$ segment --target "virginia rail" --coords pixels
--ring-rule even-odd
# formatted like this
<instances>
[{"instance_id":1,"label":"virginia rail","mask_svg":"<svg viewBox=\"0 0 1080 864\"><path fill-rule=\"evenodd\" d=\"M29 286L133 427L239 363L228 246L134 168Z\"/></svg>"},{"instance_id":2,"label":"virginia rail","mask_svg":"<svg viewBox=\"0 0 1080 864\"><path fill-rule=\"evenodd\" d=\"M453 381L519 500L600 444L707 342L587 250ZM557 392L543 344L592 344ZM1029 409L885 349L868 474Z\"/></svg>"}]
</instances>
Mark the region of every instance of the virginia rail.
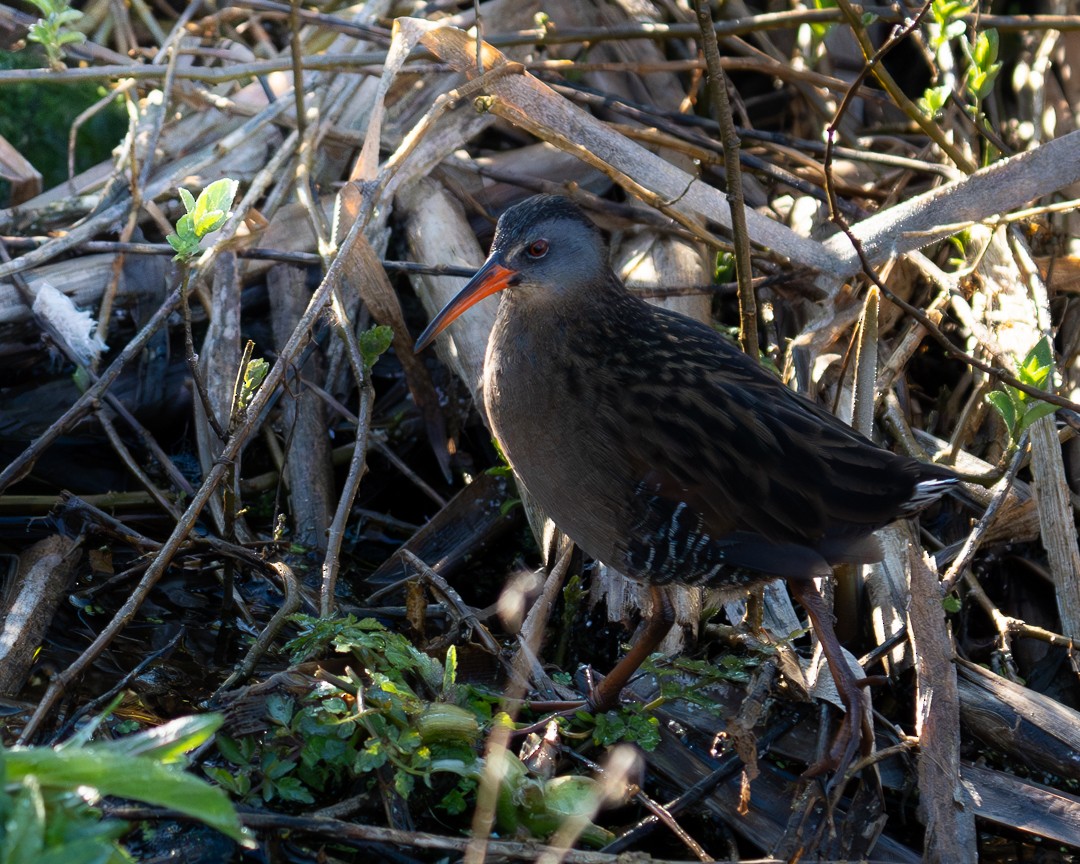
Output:
<instances>
[{"instance_id":1,"label":"virginia rail","mask_svg":"<svg viewBox=\"0 0 1080 864\"><path fill-rule=\"evenodd\" d=\"M774 578L783 578L810 617L848 713L822 768L846 769L861 741L863 716L861 686L846 661L814 578L830 576L833 563L879 561L880 549L871 532L932 502L957 480L950 470L885 451L782 383L705 324L649 304L630 293L609 267L606 244L598 228L567 198L538 195L508 209L500 219L486 263L422 333L414 350L422 350L452 321L483 297L503 292L485 356L483 390L490 427L517 476L558 527L590 555L651 586L653 605L640 640L590 696L594 707L602 710L617 702L622 687L671 627L671 610L658 586L673 582L741 591Z\"/></svg>"}]
</instances>

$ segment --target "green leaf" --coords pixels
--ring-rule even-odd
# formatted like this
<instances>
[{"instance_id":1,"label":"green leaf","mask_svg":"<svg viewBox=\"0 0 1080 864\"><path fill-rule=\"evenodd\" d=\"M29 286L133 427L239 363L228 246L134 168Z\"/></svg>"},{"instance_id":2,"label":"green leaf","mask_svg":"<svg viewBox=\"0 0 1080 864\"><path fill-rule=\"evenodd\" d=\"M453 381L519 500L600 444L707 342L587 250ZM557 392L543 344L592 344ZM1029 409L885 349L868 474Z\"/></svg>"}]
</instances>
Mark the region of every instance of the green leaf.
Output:
<instances>
[{"instance_id":1,"label":"green leaf","mask_svg":"<svg viewBox=\"0 0 1080 864\"><path fill-rule=\"evenodd\" d=\"M1054 365L1053 350L1048 336L1043 336L1031 349L1025 357L1018 371L1018 376L1022 382L1030 386L1045 389L1049 374ZM1021 398L1027 397L1024 393Z\"/></svg>"},{"instance_id":2,"label":"green leaf","mask_svg":"<svg viewBox=\"0 0 1080 864\"><path fill-rule=\"evenodd\" d=\"M444 698L448 698L454 688L456 680L457 668L456 646L452 644L448 648L444 663L441 693Z\"/></svg>"},{"instance_id":3,"label":"green leaf","mask_svg":"<svg viewBox=\"0 0 1080 864\"><path fill-rule=\"evenodd\" d=\"M415 782L415 777L407 772L401 771L396 771L394 777L394 789L403 799L407 799L414 788Z\"/></svg>"},{"instance_id":4,"label":"green leaf","mask_svg":"<svg viewBox=\"0 0 1080 864\"><path fill-rule=\"evenodd\" d=\"M831 29L836 26L835 23L816 22L809 25L812 33L817 40L823 40ZM836 0L814 0L814 8L818 10L836 8L837 5Z\"/></svg>"},{"instance_id":5,"label":"green leaf","mask_svg":"<svg viewBox=\"0 0 1080 864\"><path fill-rule=\"evenodd\" d=\"M245 752L243 743L223 734L219 734L215 739L215 745L224 758L235 765L242 766L247 764L251 756L250 752ZM243 739L243 742L247 742L251 739Z\"/></svg>"},{"instance_id":6,"label":"green leaf","mask_svg":"<svg viewBox=\"0 0 1080 864\"><path fill-rule=\"evenodd\" d=\"M714 269L713 280L714 283L721 284L734 281L736 272L736 266L734 254L727 252L718 252L716 256Z\"/></svg>"},{"instance_id":7,"label":"green leaf","mask_svg":"<svg viewBox=\"0 0 1080 864\"><path fill-rule=\"evenodd\" d=\"M967 90L978 100L985 99L990 94L1002 64L996 61L998 53L998 33L992 29L978 33L974 46L968 44L965 39L962 44L971 64L967 81Z\"/></svg>"},{"instance_id":8,"label":"green leaf","mask_svg":"<svg viewBox=\"0 0 1080 864\"><path fill-rule=\"evenodd\" d=\"M204 203L204 212L217 211L227 214L231 209L238 187L238 181L228 178L222 178L212 183L206 187L200 196L200 201Z\"/></svg>"},{"instance_id":9,"label":"green leaf","mask_svg":"<svg viewBox=\"0 0 1080 864\"><path fill-rule=\"evenodd\" d=\"M476 781L464 777L461 782L436 805L451 815L460 815L470 809L466 796L476 789Z\"/></svg>"},{"instance_id":10,"label":"green leaf","mask_svg":"<svg viewBox=\"0 0 1080 864\"><path fill-rule=\"evenodd\" d=\"M282 726L288 726L292 718L295 707L294 701L289 697L279 693L274 693L267 698L266 705L267 714L270 720L275 723Z\"/></svg>"},{"instance_id":11,"label":"green leaf","mask_svg":"<svg viewBox=\"0 0 1080 864\"><path fill-rule=\"evenodd\" d=\"M276 781L291 773L295 768L297 763L292 760L283 760L278 758L273 754L268 754L264 760L263 769L265 776L271 780Z\"/></svg>"},{"instance_id":12,"label":"green leaf","mask_svg":"<svg viewBox=\"0 0 1080 864\"><path fill-rule=\"evenodd\" d=\"M1014 436L1018 418L1018 413L1013 400L1007 391L1003 390L995 390L986 395L986 399L1000 414L1009 432L1010 436Z\"/></svg>"},{"instance_id":13,"label":"green leaf","mask_svg":"<svg viewBox=\"0 0 1080 864\"><path fill-rule=\"evenodd\" d=\"M58 35L56 40L58 45L81 44L86 42L86 35L78 31L74 32L62 33Z\"/></svg>"},{"instance_id":14,"label":"green leaf","mask_svg":"<svg viewBox=\"0 0 1080 864\"><path fill-rule=\"evenodd\" d=\"M186 211L176 222L176 235L169 235L166 239L177 252L174 260L183 260L194 256L199 250L199 243L202 238L221 227L230 215L230 210L238 185L237 181L227 178L213 182L203 190L197 200L187 188L179 187L178 193Z\"/></svg>"},{"instance_id":15,"label":"green leaf","mask_svg":"<svg viewBox=\"0 0 1080 864\"><path fill-rule=\"evenodd\" d=\"M196 235L202 238L216 230L227 220L227 214L220 210L211 210L201 215L196 214L194 227Z\"/></svg>"},{"instance_id":16,"label":"green leaf","mask_svg":"<svg viewBox=\"0 0 1080 864\"><path fill-rule=\"evenodd\" d=\"M929 117L933 118L943 109L951 93L951 88L947 85L943 85L935 88L927 88L922 97L918 100L917 104L920 110Z\"/></svg>"},{"instance_id":17,"label":"green leaf","mask_svg":"<svg viewBox=\"0 0 1080 864\"><path fill-rule=\"evenodd\" d=\"M130 864L133 860L125 851L111 841L118 838L93 837L88 839L76 840L51 849L35 860L34 864ZM124 824L112 819L110 823L120 826L114 834L121 835L128 830Z\"/></svg>"},{"instance_id":18,"label":"green leaf","mask_svg":"<svg viewBox=\"0 0 1080 864\"><path fill-rule=\"evenodd\" d=\"M72 24L83 17L83 13L77 10L68 8L57 12L50 17L53 24L62 27ZM85 36L81 33L67 33L60 36L70 36L81 37L85 41Z\"/></svg>"},{"instance_id":19,"label":"green leaf","mask_svg":"<svg viewBox=\"0 0 1080 864\"><path fill-rule=\"evenodd\" d=\"M980 69L987 70L997 61L999 42L997 31L993 28L978 33L973 50L973 58L975 63Z\"/></svg>"},{"instance_id":20,"label":"green leaf","mask_svg":"<svg viewBox=\"0 0 1080 864\"><path fill-rule=\"evenodd\" d=\"M377 739L369 739L364 749L357 756L355 763L355 770L359 773L364 773L374 771L386 764L388 757L386 750L381 741Z\"/></svg>"},{"instance_id":21,"label":"green leaf","mask_svg":"<svg viewBox=\"0 0 1080 864\"><path fill-rule=\"evenodd\" d=\"M294 777L285 777L272 784L276 795L281 801L309 804L314 803L314 797L309 790L305 788L299 779Z\"/></svg>"},{"instance_id":22,"label":"green leaf","mask_svg":"<svg viewBox=\"0 0 1080 864\"><path fill-rule=\"evenodd\" d=\"M250 790L250 778L246 775L237 775L222 767L204 765L201 770L215 783L238 798L243 798Z\"/></svg>"},{"instance_id":23,"label":"green leaf","mask_svg":"<svg viewBox=\"0 0 1080 864\"><path fill-rule=\"evenodd\" d=\"M193 216L189 213L184 213L178 220L176 224L177 233L186 243L197 242L198 238L195 233Z\"/></svg>"},{"instance_id":24,"label":"green leaf","mask_svg":"<svg viewBox=\"0 0 1080 864\"><path fill-rule=\"evenodd\" d=\"M2 862L6 864L18 864L18 862L38 862L45 847L45 831L46 827L44 798L37 778L30 776L24 778L11 803L11 810L5 825Z\"/></svg>"},{"instance_id":25,"label":"green leaf","mask_svg":"<svg viewBox=\"0 0 1080 864\"><path fill-rule=\"evenodd\" d=\"M270 368L269 362L264 359L259 358L249 361L245 370L244 384L245 388L253 391L258 389L264 380Z\"/></svg>"},{"instance_id":26,"label":"green leaf","mask_svg":"<svg viewBox=\"0 0 1080 864\"><path fill-rule=\"evenodd\" d=\"M151 757L164 764L186 764L185 754L206 742L223 723L223 716L219 714L205 714L182 717L153 728L99 745L125 757Z\"/></svg>"},{"instance_id":27,"label":"green leaf","mask_svg":"<svg viewBox=\"0 0 1080 864\"><path fill-rule=\"evenodd\" d=\"M45 747L13 748L6 753L9 778L17 779L34 776L43 788L69 789L80 786L91 787L103 795L111 795L176 810L204 822L237 841L245 841L246 837L229 800L223 791L173 766L164 765L150 757L119 758L114 748L104 745L92 744L80 749L60 751Z\"/></svg>"},{"instance_id":28,"label":"green leaf","mask_svg":"<svg viewBox=\"0 0 1080 864\"><path fill-rule=\"evenodd\" d=\"M1024 413L1016 433L1018 436L1039 419L1053 414L1057 411L1059 406L1043 401L1037 401Z\"/></svg>"},{"instance_id":29,"label":"green leaf","mask_svg":"<svg viewBox=\"0 0 1080 864\"><path fill-rule=\"evenodd\" d=\"M930 37L930 44L933 51L937 52L948 42L964 34L967 28L963 18L971 9L973 4L951 0L935 0L931 4L931 13L932 21L928 26Z\"/></svg>"},{"instance_id":30,"label":"green leaf","mask_svg":"<svg viewBox=\"0 0 1080 864\"><path fill-rule=\"evenodd\" d=\"M962 607L962 602L959 597L953 594L950 594L942 599L942 605L946 613L954 614L960 611Z\"/></svg>"},{"instance_id":31,"label":"green leaf","mask_svg":"<svg viewBox=\"0 0 1080 864\"><path fill-rule=\"evenodd\" d=\"M377 325L360 334L358 340L361 353L365 367L371 369L380 356L389 348L393 340L393 330L387 325Z\"/></svg>"}]
</instances>

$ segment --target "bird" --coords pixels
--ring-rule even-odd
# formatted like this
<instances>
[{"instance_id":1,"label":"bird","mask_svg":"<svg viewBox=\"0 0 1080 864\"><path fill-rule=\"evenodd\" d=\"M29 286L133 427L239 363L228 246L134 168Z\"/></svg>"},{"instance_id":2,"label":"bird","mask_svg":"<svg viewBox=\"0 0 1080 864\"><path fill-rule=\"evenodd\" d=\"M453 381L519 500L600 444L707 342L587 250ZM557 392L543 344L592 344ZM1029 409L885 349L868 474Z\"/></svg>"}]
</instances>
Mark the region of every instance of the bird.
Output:
<instances>
[{"instance_id":1,"label":"bird","mask_svg":"<svg viewBox=\"0 0 1080 864\"><path fill-rule=\"evenodd\" d=\"M831 615L813 580L831 576L833 564L875 562L883 553L872 532L898 519L911 516L944 494L959 479L950 469L887 451L795 391L707 324L648 303L628 290L609 265L607 244L599 227L569 198L538 194L510 207L500 217L487 261L419 336L413 350L422 351L454 320L485 296L502 293L485 356L481 389L490 429L517 478L558 527L588 555L649 586L652 600L639 639L588 698L597 711L618 704L620 691L673 625L673 613L661 587L670 583L707 586L734 597L775 578L784 578L817 633L846 712L828 753L807 772L845 771L859 748L868 749L863 686L844 658Z\"/></svg>"}]
</instances>

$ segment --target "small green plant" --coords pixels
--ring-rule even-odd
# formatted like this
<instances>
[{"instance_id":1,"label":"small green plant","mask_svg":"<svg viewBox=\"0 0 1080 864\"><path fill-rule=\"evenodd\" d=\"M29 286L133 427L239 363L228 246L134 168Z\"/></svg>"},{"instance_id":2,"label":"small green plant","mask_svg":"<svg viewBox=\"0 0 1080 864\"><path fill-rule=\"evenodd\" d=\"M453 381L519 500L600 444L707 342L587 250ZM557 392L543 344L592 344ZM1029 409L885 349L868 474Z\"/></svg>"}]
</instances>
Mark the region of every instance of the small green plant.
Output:
<instances>
[{"instance_id":1,"label":"small green plant","mask_svg":"<svg viewBox=\"0 0 1080 864\"><path fill-rule=\"evenodd\" d=\"M998 59L999 41L997 31L992 29L979 32L973 46L966 38L961 40L961 44L969 60L970 67L966 83L966 89L977 105L990 95L997 77L1003 65Z\"/></svg>"},{"instance_id":2,"label":"small green plant","mask_svg":"<svg viewBox=\"0 0 1080 864\"><path fill-rule=\"evenodd\" d=\"M176 253L174 260L187 263L199 253L201 239L221 227L227 220L239 183L226 177L210 184L195 199L189 191L183 188L178 190L186 211L176 223L176 233L168 235L166 239Z\"/></svg>"},{"instance_id":3,"label":"small green plant","mask_svg":"<svg viewBox=\"0 0 1080 864\"><path fill-rule=\"evenodd\" d=\"M392 344L393 336L393 331L391 327L384 325L377 325L359 334L358 342L365 369L370 370L382 354L386 352Z\"/></svg>"},{"instance_id":4,"label":"small green plant","mask_svg":"<svg viewBox=\"0 0 1080 864\"><path fill-rule=\"evenodd\" d=\"M592 818L600 808L605 794L601 784L589 776L568 775L545 779L528 776L526 766L512 753L504 753L503 758L503 780L499 790L496 805L497 824L502 832L512 835L546 838L555 832L569 819L581 820L583 824L580 840L586 847L599 848L615 839L615 834L594 824Z\"/></svg>"},{"instance_id":5,"label":"small green plant","mask_svg":"<svg viewBox=\"0 0 1080 864\"><path fill-rule=\"evenodd\" d=\"M967 264L969 252L971 245L971 234L969 230L964 230L947 238L947 242L952 248L953 254L950 255L947 262L952 271L958 271L963 268Z\"/></svg>"},{"instance_id":6,"label":"small green plant","mask_svg":"<svg viewBox=\"0 0 1080 864\"><path fill-rule=\"evenodd\" d=\"M326 621L297 615L302 632L286 646L296 661L331 651L352 655L346 678L328 678L302 698L272 695L267 702L268 732L258 738L218 736L218 749L236 768L206 767L210 776L241 799L309 803L356 778L390 776L396 792L408 798L420 780L425 789L439 788L444 797L435 803L454 813L473 784L481 723L490 720L492 700L456 684L456 653L450 649L445 666L417 649L406 637L389 631L372 619L356 620L353 616ZM438 774L452 776L449 783L435 783Z\"/></svg>"},{"instance_id":7,"label":"small green plant","mask_svg":"<svg viewBox=\"0 0 1080 864\"><path fill-rule=\"evenodd\" d=\"M928 25L930 47L935 52L941 49L949 42L964 35L967 25L963 19L971 10L973 4L959 0L935 0L931 4L930 12L931 20Z\"/></svg>"},{"instance_id":8,"label":"small green plant","mask_svg":"<svg viewBox=\"0 0 1080 864\"><path fill-rule=\"evenodd\" d=\"M713 284L723 284L735 281L736 268L735 257L733 253L727 252L719 252L716 254L713 278Z\"/></svg>"},{"instance_id":9,"label":"small green plant","mask_svg":"<svg viewBox=\"0 0 1080 864\"><path fill-rule=\"evenodd\" d=\"M972 10L974 4L953 0L933 0L930 9L930 19L927 24L929 46L934 54L940 56L949 50L949 44L957 39L967 61L967 75L962 85L969 102L967 109L976 120L982 116L981 104L991 93L1002 66L998 59L998 33L992 29L979 32L972 43L967 34L968 27L965 18ZM947 71L936 86L927 89L918 101L919 108L928 116L934 117L942 110L949 98L957 89L955 76ZM942 62L941 69L951 70L955 64Z\"/></svg>"},{"instance_id":10,"label":"small green plant","mask_svg":"<svg viewBox=\"0 0 1080 864\"><path fill-rule=\"evenodd\" d=\"M41 44L45 50L50 64L54 69L63 69L65 55L64 46L86 42L85 34L68 28L82 18L84 13L69 7L68 0L28 0L41 13L42 18L30 26L28 32L29 40Z\"/></svg>"},{"instance_id":11,"label":"small green plant","mask_svg":"<svg viewBox=\"0 0 1080 864\"><path fill-rule=\"evenodd\" d=\"M952 91L951 85L945 84L940 86L926 89L922 97L918 99L916 104L923 113L932 118L937 116L947 103Z\"/></svg>"},{"instance_id":12,"label":"small green plant","mask_svg":"<svg viewBox=\"0 0 1080 864\"><path fill-rule=\"evenodd\" d=\"M198 819L240 842L249 842L225 793L184 770L185 753L207 740L222 723L220 715L202 715L175 720L160 727L110 741L87 743L102 718L59 747L14 747L0 750L0 775L4 781L0 794L0 864L25 864L29 862L93 862L120 864L131 860L118 841L129 827L119 820L104 820L92 804L102 796L114 796L168 808Z\"/></svg>"},{"instance_id":13,"label":"small green plant","mask_svg":"<svg viewBox=\"0 0 1080 864\"><path fill-rule=\"evenodd\" d=\"M1015 446L1023 432L1035 421L1056 412L1057 406L1037 398L1009 385L1003 385L1002 389L987 394L987 400L998 411L1006 425L1010 436L1010 445ZM1030 350L1017 370L1017 377L1023 383L1033 388L1046 389L1054 366L1052 346L1048 337L1043 336Z\"/></svg>"},{"instance_id":14,"label":"small green plant","mask_svg":"<svg viewBox=\"0 0 1080 864\"><path fill-rule=\"evenodd\" d=\"M248 361L245 366L240 388L237 397L237 408L244 411L250 404L270 369L270 363L261 357Z\"/></svg>"},{"instance_id":15,"label":"small green plant","mask_svg":"<svg viewBox=\"0 0 1080 864\"><path fill-rule=\"evenodd\" d=\"M348 618L328 620L295 615L302 632L286 646L295 663L331 651L348 656L349 664L341 678L328 674L304 696L273 694L266 703L267 731L259 735L234 738L219 734L216 739L219 752L232 765L203 766L210 777L249 804L277 801L307 805L334 798L359 783L387 783L403 798L423 797L423 802L451 816L468 812L484 772L482 732L487 727L512 723L507 715L492 716L497 697L456 682L456 650L449 649L444 664L418 650L405 636L391 632L373 619ZM517 757L507 753L504 776L499 793L498 816L500 831L547 837L567 817L590 819L597 803L595 782L585 777L542 779L533 777ZM612 836L588 822L583 840L600 846Z\"/></svg>"},{"instance_id":16,"label":"small green plant","mask_svg":"<svg viewBox=\"0 0 1080 864\"><path fill-rule=\"evenodd\" d=\"M581 711L574 716L577 721L591 727L592 740L597 746L608 747L620 742L635 744L649 752L656 749L660 742L659 723L656 717L648 714L644 708L627 705L598 714Z\"/></svg>"}]
</instances>

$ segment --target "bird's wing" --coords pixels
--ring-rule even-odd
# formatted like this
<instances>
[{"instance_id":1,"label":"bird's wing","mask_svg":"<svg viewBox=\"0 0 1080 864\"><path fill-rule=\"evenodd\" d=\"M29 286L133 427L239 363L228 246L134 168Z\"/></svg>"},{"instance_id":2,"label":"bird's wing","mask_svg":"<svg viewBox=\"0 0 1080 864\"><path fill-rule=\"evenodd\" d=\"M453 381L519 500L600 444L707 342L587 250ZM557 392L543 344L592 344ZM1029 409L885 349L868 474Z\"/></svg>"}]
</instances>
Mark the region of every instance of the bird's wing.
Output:
<instances>
[{"instance_id":1,"label":"bird's wing","mask_svg":"<svg viewBox=\"0 0 1080 864\"><path fill-rule=\"evenodd\" d=\"M599 419L622 424L627 457L637 478L637 499L631 504L628 519L658 529L675 517L702 521L699 533L713 540L730 536L754 559L754 544L772 555L779 544L826 550L831 560L871 557L870 541L860 544L860 538L893 519L912 492L916 478L908 460L885 453L834 417L786 388L782 383L705 326L679 316L657 315L657 330L635 346L643 362L615 374L624 397L603 404L618 405L619 416ZM658 379L645 379L641 370L663 370Z\"/></svg>"}]
</instances>

